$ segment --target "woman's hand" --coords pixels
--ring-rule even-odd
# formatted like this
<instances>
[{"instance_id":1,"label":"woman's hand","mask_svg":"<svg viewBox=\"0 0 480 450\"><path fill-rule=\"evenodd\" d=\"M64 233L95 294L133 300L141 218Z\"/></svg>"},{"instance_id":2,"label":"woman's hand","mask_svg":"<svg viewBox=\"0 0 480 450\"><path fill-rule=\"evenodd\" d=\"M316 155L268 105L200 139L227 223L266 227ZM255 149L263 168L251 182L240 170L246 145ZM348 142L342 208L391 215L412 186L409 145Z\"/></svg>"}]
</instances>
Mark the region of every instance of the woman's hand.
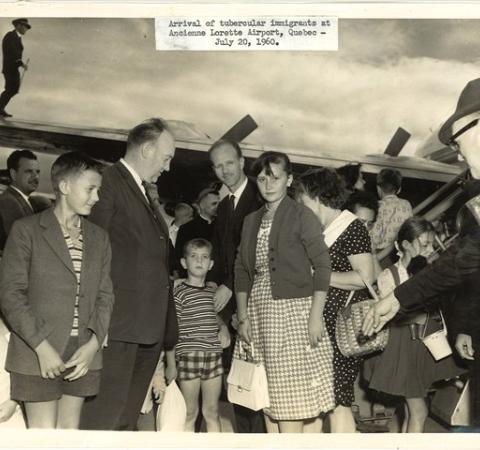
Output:
<instances>
[{"instance_id":1,"label":"woman's hand","mask_svg":"<svg viewBox=\"0 0 480 450\"><path fill-rule=\"evenodd\" d=\"M58 352L53 348L49 342L45 338L35 349L39 362L41 374L42 378L48 378L53 379L61 374L66 368L64 363Z\"/></svg>"},{"instance_id":2,"label":"woman's hand","mask_svg":"<svg viewBox=\"0 0 480 450\"><path fill-rule=\"evenodd\" d=\"M308 321L308 327L309 339L311 347L317 347L322 340L325 336L326 332L323 316L319 316L315 317L311 314Z\"/></svg>"},{"instance_id":3,"label":"woman's hand","mask_svg":"<svg viewBox=\"0 0 480 450\"><path fill-rule=\"evenodd\" d=\"M240 336L242 340L243 340L249 344L251 343L251 326L250 321L248 317L246 317L238 322L238 333Z\"/></svg>"}]
</instances>

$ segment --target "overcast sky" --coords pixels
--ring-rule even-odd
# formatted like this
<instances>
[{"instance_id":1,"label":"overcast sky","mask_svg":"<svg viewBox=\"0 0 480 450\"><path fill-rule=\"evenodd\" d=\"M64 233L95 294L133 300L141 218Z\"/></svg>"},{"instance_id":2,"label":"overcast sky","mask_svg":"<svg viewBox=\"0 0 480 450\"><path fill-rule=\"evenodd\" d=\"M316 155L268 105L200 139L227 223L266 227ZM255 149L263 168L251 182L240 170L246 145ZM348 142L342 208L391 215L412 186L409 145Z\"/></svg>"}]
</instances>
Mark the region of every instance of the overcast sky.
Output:
<instances>
[{"instance_id":1,"label":"overcast sky","mask_svg":"<svg viewBox=\"0 0 480 450\"><path fill-rule=\"evenodd\" d=\"M191 122L212 137L217 137L248 112L261 126L247 140L253 143L318 150L348 152L353 155L382 152L398 126L406 128L413 136L407 147L408 154L453 111L459 92L468 81L479 76L479 61L480 22L472 20L339 20L339 52L160 52L155 50L154 19L35 19L29 19L33 27L24 38L24 59L30 57L30 69L25 76L21 92L7 108L17 118L95 127L129 128L147 117L155 116ZM1 19L0 26L2 34L11 28L10 19Z\"/></svg>"}]
</instances>

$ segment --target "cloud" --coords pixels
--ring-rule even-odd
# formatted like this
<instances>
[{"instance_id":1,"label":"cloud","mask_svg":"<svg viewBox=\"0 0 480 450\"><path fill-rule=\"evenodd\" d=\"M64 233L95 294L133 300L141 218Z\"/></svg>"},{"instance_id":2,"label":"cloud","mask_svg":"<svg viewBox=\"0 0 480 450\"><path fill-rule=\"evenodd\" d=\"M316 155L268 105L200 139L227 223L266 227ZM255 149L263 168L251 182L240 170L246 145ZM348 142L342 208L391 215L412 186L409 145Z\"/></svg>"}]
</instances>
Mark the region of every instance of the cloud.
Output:
<instances>
[{"instance_id":1,"label":"cloud","mask_svg":"<svg viewBox=\"0 0 480 450\"><path fill-rule=\"evenodd\" d=\"M427 137L430 128L436 126L453 111L459 93L468 80L477 77L479 21L387 20L340 20L340 50L335 52L159 52L155 50L152 19L32 19L33 29L24 38L25 54L31 56L31 66L25 77L21 92L12 102L13 113L20 118L84 126L128 128L147 117L157 116L190 122L213 137L219 136L245 114L250 113L261 126L247 140L264 145L307 149L311 154L319 151L344 152L354 155L382 152L399 125L413 133L409 148ZM10 27L5 21L5 31Z\"/></svg>"}]
</instances>

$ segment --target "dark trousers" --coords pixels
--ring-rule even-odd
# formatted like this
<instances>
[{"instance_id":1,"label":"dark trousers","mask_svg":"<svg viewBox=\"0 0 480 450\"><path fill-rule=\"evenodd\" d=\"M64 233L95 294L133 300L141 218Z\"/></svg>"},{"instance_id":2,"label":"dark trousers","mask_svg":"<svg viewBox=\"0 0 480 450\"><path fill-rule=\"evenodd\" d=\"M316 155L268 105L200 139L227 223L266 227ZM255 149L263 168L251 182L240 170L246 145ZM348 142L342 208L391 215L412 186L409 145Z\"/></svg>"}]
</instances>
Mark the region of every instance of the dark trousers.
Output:
<instances>
[{"instance_id":1,"label":"dark trousers","mask_svg":"<svg viewBox=\"0 0 480 450\"><path fill-rule=\"evenodd\" d=\"M18 69L12 69L14 70L9 70L4 73L5 82L5 86L4 90L0 96L0 111L3 111L11 98L19 92L20 84L20 75Z\"/></svg>"},{"instance_id":2,"label":"dark trousers","mask_svg":"<svg viewBox=\"0 0 480 450\"><path fill-rule=\"evenodd\" d=\"M158 362L161 350L161 344L146 345L109 340L108 347L104 349L103 367L99 395L85 402L82 412L80 428L90 430L135 430L137 421L151 380Z\"/></svg>"}]
</instances>

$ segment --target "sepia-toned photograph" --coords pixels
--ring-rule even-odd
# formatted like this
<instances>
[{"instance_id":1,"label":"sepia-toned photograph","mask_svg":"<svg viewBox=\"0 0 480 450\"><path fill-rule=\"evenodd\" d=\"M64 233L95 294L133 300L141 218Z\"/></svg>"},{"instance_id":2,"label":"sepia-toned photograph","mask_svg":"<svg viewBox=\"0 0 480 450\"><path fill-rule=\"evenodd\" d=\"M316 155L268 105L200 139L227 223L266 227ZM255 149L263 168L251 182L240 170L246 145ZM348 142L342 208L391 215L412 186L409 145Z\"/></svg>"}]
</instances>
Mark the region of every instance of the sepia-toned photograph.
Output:
<instances>
[{"instance_id":1,"label":"sepia-toned photograph","mask_svg":"<svg viewBox=\"0 0 480 450\"><path fill-rule=\"evenodd\" d=\"M391 447L454 445L453 436L465 439L463 448L474 448L473 433L480 431L480 284L480 7L433 4L401 7L349 5L190 5L82 5L40 5L0 9L3 84L0 94L0 447L31 446L212 447Z\"/></svg>"}]
</instances>

